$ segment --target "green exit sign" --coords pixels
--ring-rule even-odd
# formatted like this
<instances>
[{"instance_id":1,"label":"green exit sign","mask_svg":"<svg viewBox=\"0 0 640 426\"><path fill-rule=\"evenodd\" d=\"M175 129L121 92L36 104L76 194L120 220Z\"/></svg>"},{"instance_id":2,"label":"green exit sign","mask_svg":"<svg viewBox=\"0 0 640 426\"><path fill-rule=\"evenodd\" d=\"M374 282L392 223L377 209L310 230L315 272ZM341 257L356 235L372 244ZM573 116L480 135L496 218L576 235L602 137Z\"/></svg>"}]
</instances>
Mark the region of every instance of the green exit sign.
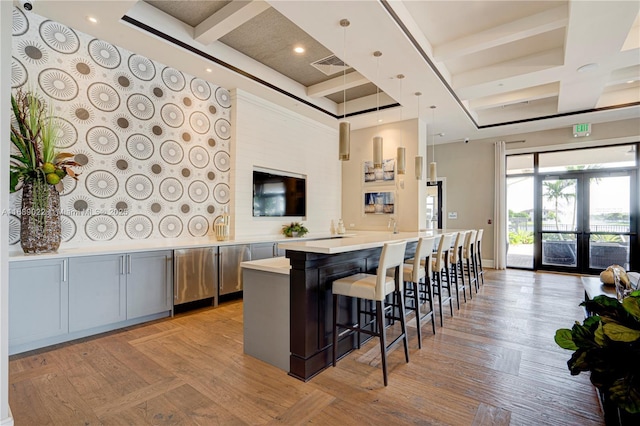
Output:
<instances>
[{"instance_id":1,"label":"green exit sign","mask_svg":"<svg viewBox=\"0 0 640 426\"><path fill-rule=\"evenodd\" d=\"M579 124L575 124L573 127L573 136L575 137L588 136L591 134L591 124L589 123L581 123Z\"/></svg>"}]
</instances>

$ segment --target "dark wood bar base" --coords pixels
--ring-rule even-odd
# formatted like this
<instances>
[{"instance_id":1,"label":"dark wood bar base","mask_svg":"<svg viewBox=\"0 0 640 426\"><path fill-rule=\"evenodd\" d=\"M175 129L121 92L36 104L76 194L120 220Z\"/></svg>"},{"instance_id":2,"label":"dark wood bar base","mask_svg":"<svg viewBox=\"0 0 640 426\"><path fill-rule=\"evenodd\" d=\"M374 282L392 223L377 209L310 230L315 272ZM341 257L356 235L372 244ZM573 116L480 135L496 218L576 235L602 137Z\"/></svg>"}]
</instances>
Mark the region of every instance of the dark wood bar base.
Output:
<instances>
[{"instance_id":1,"label":"dark wood bar base","mask_svg":"<svg viewBox=\"0 0 640 426\"><path fill-rule=\"evenodd\" d=\"M332 363L332 282L337 279L362 272L375 274L382 247L335 254L322 254L287 250L286 257L290 259L291 268L290 275L290 375L304 381L308 381ZM347 298L340 298L338 322L354 322L357 311L355 301ZM355 334L349 333L341 337L338 344L338 358L350 352L356 346ZM408 244L406 256L410 257L415 250L416 242ZM362 335L362 340L370 336Z\"/></svg>"}]
</instances>

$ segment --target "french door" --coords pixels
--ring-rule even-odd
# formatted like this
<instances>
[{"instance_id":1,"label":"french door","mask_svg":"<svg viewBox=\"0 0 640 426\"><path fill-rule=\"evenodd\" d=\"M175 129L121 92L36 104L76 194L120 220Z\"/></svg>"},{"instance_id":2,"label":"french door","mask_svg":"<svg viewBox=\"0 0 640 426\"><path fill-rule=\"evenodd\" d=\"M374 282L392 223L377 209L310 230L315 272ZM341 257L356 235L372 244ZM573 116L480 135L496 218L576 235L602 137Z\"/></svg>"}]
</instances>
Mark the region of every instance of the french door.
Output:
<instances>
[{"instance_id":1,"label":"french door","mask_svg":"<svg viewBox=\"0 0 640 426\"><path fill-rule=\"evenodd\" d=\"M612 264L617 264L629 269L631 256L637 254L631 253L637 246L637 231L632 213L637 202L636 174L635 170L608 172L593 170L580 170L558 175L539 175L537 189L540 208L536 209L535 268L579 273L597 273Z\"/></svg>"}]
</instances>

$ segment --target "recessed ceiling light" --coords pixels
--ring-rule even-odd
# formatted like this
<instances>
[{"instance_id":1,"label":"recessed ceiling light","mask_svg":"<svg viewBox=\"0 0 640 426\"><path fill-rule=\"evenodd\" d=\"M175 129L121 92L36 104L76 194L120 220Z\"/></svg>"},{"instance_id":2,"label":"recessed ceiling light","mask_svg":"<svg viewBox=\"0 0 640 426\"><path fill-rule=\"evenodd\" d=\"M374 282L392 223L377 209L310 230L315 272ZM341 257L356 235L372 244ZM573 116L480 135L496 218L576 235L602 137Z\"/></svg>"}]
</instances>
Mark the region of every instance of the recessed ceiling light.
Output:
<instances>
[{"instance_id":1,"label":"recessed ceiling light","mask_svg":"<svg viewBox=\"0 0 640 426\"><path fill-rule=\"evenodd\" d=\"M589 63L579 67L576 71L580 73L592 71L598 68L598 64L596 63Z\"/></svg>"},{"instance_id":2,"label":"recessed ceiling light","mask_svg":"<svg viewBox=\"0 0 640 426\"><path fill-rule=\"evenodd\" d=\"M94 17L90 16L89 15L86 19L90 22L94 24L95 24L99 21Z\"/></svg>"},{"instance_id":3,"label":"recessed ceiling light","mask_svg":"<svg viewBox=\"0 0 640 426\"><path fill-rule=\"evenodd\" d=\"M305 52L305 49L304 48L300 46L296 46L294 49L294 52L300 54Z\"/></svg>"},{"instance_id":4,"label":"recessed ceiling light","mask_svg":"<svg viewBox=\"0 0 640 426\"><path fill-rule=\"evenodd\" d=\"M208 73L212 72L212 69L211 68L206 68L206 72L210 72Z\"/></svg>"},{"instance_id":5,"label":"recessed ceiling light","mask_svg":"<svg viewBox=\"0 0 640 426\"><path fill-rule=\"evenodd\" d=\"M629 80L625 82L628 84L630 84L635 82L635 80Z\"/></svg>"},{"instance_id":6,"label":"recessed ceiling light","mask_svg":"<svg viewBox=\"0 0 640 426\"><path fill-rule=\"evenodd\" d=\"M383 121L383 119L378 119L378 123L384 122Z\"/></svg>"}]
</instances>

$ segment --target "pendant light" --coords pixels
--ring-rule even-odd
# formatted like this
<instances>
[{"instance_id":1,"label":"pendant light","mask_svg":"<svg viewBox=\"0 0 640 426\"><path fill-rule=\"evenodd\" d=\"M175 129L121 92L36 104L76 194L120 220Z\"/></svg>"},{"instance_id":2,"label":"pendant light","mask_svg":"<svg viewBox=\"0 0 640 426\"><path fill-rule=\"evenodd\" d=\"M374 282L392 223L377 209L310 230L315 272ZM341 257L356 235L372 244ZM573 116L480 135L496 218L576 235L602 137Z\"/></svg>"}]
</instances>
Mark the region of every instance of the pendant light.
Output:
<instances>
[{"instance_id":1,"label":"pendant light","mask_svg":"<svg viewBox=\"0 0 640 426\"><path fill-rule=\"evenodd\" d=\"M405 147L401 145L403 141L402 138L402 129L400 129L400 145L397 149L397 171L398 175L404 175L406 171ZM402 105L402 80L406 77L402 74L398 74L397 77L399 81L400 91L400 102ZM401 104L400 111L400 122L404 121L403 120L403 108Z\"/></svg>"},{"instance_id":2,"label":"pendant light","mask_svg":"<svg viewBox=\"0 0 640 426\"><path fill-rule=\"evenodd\" d=\"M346 60L346 30L350 23L348 19L341 19L340 24L343 28L343 106L343 119L339 125L339 161L348 161L350 156L350 122L346 120L346 71L347 67Z\"/></svg>"},{"instance_id":3,"label":"pendant light","mask_svg":"<svg viewBox=\"0 0 640 426\"><path fill-rule=\"evenodd\" d=\"M375 136L373 139L373 162L374 168L382 168L383 156L383 138L380 136ZM378 127L380 122L379 115L379 87L376 87L376 107ZM373 55L377 58L377 81L379 81L379 57L383 54L379 51L375 51Z\"/></svg>"},{"instance_id":4,"label":"pendant light","mask_svg":"<svg viewBox=\"0 0 640 426\"><path fill-rule=\"evenodd\" d=\"M432 122L433 132L427 132L432 134L432 160L429 165L429 181L434 184L437 180L437 164L435 160L435 112L436 106L432 104L431 108L432 112Z\"/></svg>"},{"instance_id":5,"label":"pendant light","mask_svg":"<svg viewBox=\"0 0 640 426\"><path fill-rule=\"evenodd\" d=\"M424 161L422 156L416 156L415 159L415 176L417 180L422 180L423 170L423 163ZM419 126L420 112L420 96L423 94L420 92L416 92L415 95L418 99L418 114L417 116L418 124Z\"/></svg>"}]
</instances>

